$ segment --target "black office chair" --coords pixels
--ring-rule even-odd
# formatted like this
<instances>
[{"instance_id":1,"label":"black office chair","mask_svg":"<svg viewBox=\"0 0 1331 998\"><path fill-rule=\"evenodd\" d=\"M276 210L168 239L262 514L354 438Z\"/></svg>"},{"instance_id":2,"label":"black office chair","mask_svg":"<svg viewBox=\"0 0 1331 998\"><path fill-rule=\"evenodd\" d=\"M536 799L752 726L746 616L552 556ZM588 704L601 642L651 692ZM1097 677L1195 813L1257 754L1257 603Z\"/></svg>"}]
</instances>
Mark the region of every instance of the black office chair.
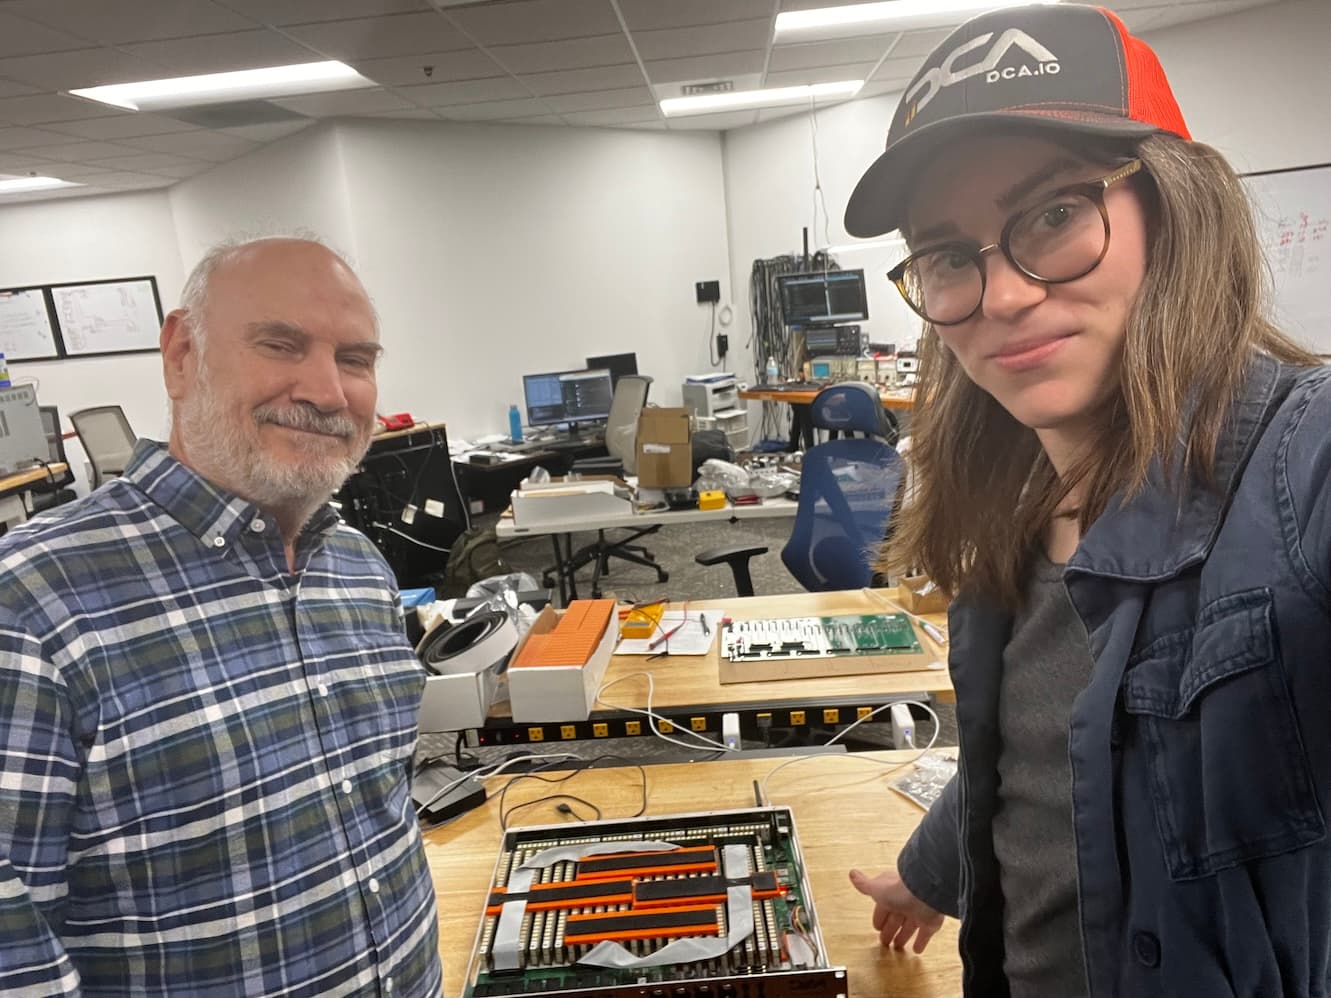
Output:
<instances>
[{"instance_id":1,"label":"black office chair","mask_svg":"<svg viewBox=\"0 0 1331 998\"><path fill-rule=\"evenodd\" d=\"M636 474L636 435L639 416L646 403L652 381L650 376L625 374L619 377L614 392L605 433L608 457L580 459L572 463L572 472L583 475L614 475L620 477ZM660 523L642 528L627 528L627 536L607 538L605 530L597 530L597 541L574 551L564 564L570 592L577 592L573 576L580 568L593 563L592 598L600 598L600 578L610 572L610 559L614 558L654 569L661 584L669 580L668 572L658 564L651 551L636 542L660 529ZM548 587L556 584L554 577L556 566L549 566L543 572L543 584Z\"/></svg>"},{"instance_id":2,"label":"black office chair","mask_svg":"<svg viewBox=\"0 0 1331 998\"><path fill-rule=\"evenodd\" d=\"M52 464L59 463L67 466L64 472L33 484L28 491L30 498L30 513L36 514L73 500L76 493L69 487L74 482L75 477L67 459L60 424L59 412L57 406L39 406L39 411L48 449L47 461Z\"/></svg>"},{"instance_id":3,"label":"black office chair","mask_svg":"<svg viewBox=\"0 0 1331 998\"><path fill-rule=\"evenodd\" d=\"M81 409L68 415L92 466L90 488L95 489L105 481L123 473L129 464L137 439L120 405L109 405Z\"/></svg>"},{"instance_id":4,"label":"black office chair","mask_svg":"<svg viewBox=\"0 0 1331 998\"><path fill-rule=\"evenodd\" d=\"M805 454L801 471L799 503L791 536L781 552L782 562L808 591L827 591L858 588L874 583L877 555L887 535L891 515L897 503L905 471L903 460L887 441L894 438L894 428L886 416L876 388L861 382L847 382L820 390L810 407L813 426L845 436L812 446ZM747 596L755 594L750 569L750 558L767 552L768 547L751 545L712 549L696 556L696 562L706 567L726 563L732 571L738 595Z\"/></svg>"}]
</instances>

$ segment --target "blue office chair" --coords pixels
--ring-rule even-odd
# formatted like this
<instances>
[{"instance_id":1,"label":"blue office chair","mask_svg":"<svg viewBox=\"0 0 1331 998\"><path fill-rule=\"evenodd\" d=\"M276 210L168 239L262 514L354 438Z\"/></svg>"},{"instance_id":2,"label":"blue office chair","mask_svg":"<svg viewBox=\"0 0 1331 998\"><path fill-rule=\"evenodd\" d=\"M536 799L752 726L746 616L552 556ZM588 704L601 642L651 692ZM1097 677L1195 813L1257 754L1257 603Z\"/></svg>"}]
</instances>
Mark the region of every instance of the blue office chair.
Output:
<instances>
[{"instance_id":1,"label":"blue office chair","mask_svg":"<svg viewBox=\"0 0 1331 998\"><path fill-rule=\"evenodd\" d=\"M875 387L861 382L847 382L822 389L812 402L810 415L814 427L828 431L833 438L814 446L805 453L800 482L799 504L791 536L781 552L782 561L805 589L817 592L870 586L879 550L886 536L904 473L904 462L887 441L895 435ZM749 560L769 550L764 545L716 549L697 555L695 560L703 565L729 564L740 596L754 595Z\"/></svg>"}]
</instances>

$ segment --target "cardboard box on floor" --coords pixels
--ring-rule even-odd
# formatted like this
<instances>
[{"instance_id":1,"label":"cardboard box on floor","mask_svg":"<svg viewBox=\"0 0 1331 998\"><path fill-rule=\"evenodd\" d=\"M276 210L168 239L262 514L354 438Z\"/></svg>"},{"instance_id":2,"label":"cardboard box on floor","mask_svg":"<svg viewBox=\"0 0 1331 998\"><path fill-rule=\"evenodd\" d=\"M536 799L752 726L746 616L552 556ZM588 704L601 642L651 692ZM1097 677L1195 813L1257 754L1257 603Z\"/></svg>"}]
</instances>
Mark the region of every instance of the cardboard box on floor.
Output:
<instances>
[{"instance_id":1,"label":"cardboard box on floor","mask_svg":"<svg viewBox=\"0 0 1331 998\"><path fill-rule=\"evenodd\" d=\"M690 430L690 410L682 407L649 407L642 410L638 420L637 453L638 486L648 488L689 487L692 483L693 472Z\"/></svg>"}]
</instances>

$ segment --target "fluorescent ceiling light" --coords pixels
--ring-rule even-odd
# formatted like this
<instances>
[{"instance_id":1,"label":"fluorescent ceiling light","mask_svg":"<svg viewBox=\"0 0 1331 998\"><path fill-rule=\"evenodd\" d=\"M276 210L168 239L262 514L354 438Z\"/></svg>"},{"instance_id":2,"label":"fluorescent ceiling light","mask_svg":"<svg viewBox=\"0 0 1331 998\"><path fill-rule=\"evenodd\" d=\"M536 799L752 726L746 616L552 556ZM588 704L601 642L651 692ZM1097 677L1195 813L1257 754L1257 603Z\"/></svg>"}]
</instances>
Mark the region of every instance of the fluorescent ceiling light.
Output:
<instances>
[{"instance_id":1,"label":"fluorescent ceiling light","mask_svg":"<svg viewBox=\"0 0 1331 998\"><path fill-rule=\"evenodd\" d=\"M781 105L806 102L812 99L853 96L863 86L864 80L855 80L808 85L662 99L659 103L662 111L666 116L673 116L713 112L722 110Z\"/></svg>"},{"instance_id":2,"label":"fluorescent ceiling light","mask_svg":"<svg viewBox=\"0 0 1331 998\"><path fill-rule=\"evenodd\" d=\"M82 185L50 177L16 177L10 178L0 177L0 195L19 193Z\"/></svg>"},{"instance_id":3,"label":"fluorescent ceiling light","mask_svg":"<svg viewBox=\"0 0 1331 998\"><path fill-rule=\"evenodd\" d=\"M893 28L939 26L954 24L967 15L984 11L1026 4L1031 0L889 0L877 2L782 12L777 15L774 34L813 33L832 34L859 33L853 29L868 25L886 25ZM1059 0L1044 0L1051 3Z\"/></svg>"},{"instance_id":4,"label":"fluorescent ceiling light","mask_svg":"<svg viewBox=\"0 0 1331 998\"><path fill-rule=\"evenodd\" d=\"M205 75L100 86L69 91L73 95L132 111L153 110L250 99L270 98L376 86L349 66L337 61L326 61Z\"/></svg>"}]
</instances>

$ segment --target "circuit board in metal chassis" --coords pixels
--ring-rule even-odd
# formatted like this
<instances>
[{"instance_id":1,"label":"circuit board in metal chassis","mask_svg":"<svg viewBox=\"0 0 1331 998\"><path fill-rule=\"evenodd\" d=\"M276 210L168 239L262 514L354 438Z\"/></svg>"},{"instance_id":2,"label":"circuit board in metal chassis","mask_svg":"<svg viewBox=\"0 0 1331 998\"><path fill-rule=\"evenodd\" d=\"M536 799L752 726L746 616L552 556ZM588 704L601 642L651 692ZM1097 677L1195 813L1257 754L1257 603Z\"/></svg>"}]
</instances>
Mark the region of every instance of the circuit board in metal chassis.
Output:
<instances>
[{"instance_id":1,"label":"circuit board in metal chassis","mask_svg":"<svg viewBox=\"0 0 1331 998\"><path fill-rule=\"evenodd\" d=\"M731 661L922 654L922 649L908 618L902 614L873 614L748 620L731 622L723 626L721 641L722 657Z\"/></svg>"},{"instance_id":2,"label":"circuit board in metal chassis","mask_svg":"<svg viewBox=\"0 0 1331 998\"><path fill-rule=\"evenodd\" d=\"M760 808L513 829L505 833L467 977L466 998L524 998L528 996L595 996L599 998L846 998L849 992L845 968L829 966L789 808Z\"/></svg>"}]
</instances>

